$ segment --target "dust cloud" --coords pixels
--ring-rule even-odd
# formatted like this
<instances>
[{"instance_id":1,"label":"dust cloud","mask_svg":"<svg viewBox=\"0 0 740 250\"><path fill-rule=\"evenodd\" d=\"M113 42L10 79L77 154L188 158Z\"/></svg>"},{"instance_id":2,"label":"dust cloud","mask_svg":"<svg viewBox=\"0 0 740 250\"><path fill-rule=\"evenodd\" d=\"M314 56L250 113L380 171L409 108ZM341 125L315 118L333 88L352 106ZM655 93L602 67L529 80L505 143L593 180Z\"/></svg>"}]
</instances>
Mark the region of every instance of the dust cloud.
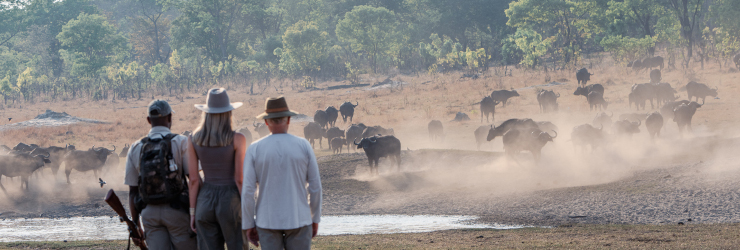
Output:
<instances>
[{"instance_id":1,"label":"dust cloud","mask_svg":"<svg viewBox=\"0 0 740 250\"><path fill-rule=\"evenodd\" d=\"M426 131L427 121L411 121L396 129L396 135L402 142L403 153L401 171L397 173L395 164L384 158L380 161L380 176L373 176L368 172L367 162L357 163L354 179L370 182L386 196L376 202L375 207L406 207L420 199L432 199L439 195L447 195L459 200L488 199L546 190L605 184L629 177L641 172L711 159L716 159L710 170L718 173L737 170L737 156L729 157L740 148L737 142L729 137L716 135L704 126L695 126L692 132L679 133L676 124L668 119L663 126L661 137L650 139L643 122L640 128L640 132L629 137L616 135L612 130L604 129L606 140L605 145L594 150L574 147L570 140L573 127L587 123L591 124L596 112L581 114L561 112L554 114L535 114L534 121L552 121L558 128L557 137L543 148L541 162L535 162L531 153L525 151L513 157L509 157L504 153L501 136L481 145L481 151L477 151L473 132L478 126L486 125L475 119L466 123L443 121L446 137L443 142L430 140ZM497 118L496 125L500 124L505 118ZM614 121L621 112L615 112Z\"/></svg>"}]
</instances>

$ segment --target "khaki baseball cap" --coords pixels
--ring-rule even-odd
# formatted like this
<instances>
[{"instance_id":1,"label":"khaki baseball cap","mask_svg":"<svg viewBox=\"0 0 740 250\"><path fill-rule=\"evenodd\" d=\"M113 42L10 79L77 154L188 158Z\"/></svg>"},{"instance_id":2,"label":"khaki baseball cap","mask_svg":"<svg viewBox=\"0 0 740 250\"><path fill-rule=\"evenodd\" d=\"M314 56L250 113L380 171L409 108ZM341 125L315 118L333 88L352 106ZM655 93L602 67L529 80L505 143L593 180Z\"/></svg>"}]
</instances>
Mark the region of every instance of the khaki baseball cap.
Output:
<instances>
[{"instance_id":1,"label":"khaki baseball cap","mask_svg":"<svg viewBox=\"0 0 740 250\"><path fill-rule=\"evenodd\" d=\"M148 117L154 118L167 116L168 115L175 113L171 108L167 101L159 99L158 99L151 101L148 107Z\"/></svg>"}]
</instances>

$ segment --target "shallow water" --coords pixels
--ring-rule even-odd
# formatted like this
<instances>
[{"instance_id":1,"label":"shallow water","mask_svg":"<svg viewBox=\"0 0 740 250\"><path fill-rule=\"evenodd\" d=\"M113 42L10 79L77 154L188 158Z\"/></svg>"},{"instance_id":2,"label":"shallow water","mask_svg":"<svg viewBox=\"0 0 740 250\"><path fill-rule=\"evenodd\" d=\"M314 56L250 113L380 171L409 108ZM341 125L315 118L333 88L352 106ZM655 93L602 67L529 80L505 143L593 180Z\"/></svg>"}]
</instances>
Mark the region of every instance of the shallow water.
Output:
<instances>
[{"instance_id":1,"label":"shallow water","mask_svg":"<svg viewBox=\"0 0 740 250\"><path fill-rule=\"evenodd\" d=\"M0 221L0 242L31 241L96 240L119 240L126 239L128 235L126 226L116 217L75 217L63 219L45 219L41 218L5 220ZM399 215L354 215L352 216L323 216L318 235L364 234L412 233L454 229L477 228L509 229L520 228L523 226L492 225L472 223L477 218L473 216L448 216L426 215L413 216Z\"/></svg>"}]
</instances>

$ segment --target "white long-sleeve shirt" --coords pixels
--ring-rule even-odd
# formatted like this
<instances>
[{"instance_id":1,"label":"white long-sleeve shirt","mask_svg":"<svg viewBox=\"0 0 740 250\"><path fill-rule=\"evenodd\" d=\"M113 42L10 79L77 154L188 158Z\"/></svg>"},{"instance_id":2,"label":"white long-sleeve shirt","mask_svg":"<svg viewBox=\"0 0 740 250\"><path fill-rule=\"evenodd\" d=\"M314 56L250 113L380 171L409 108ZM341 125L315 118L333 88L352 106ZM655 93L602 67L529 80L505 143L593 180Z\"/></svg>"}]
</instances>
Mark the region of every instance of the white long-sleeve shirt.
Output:
<instances>
[{"instance_id":1,"label":"white long-sleeve shirt","mask_svg":"<svg viewBox=\"0 0 740 250\"><path fill-rule=\"evenodd\" d=\"M272 134L252 143L248 148L244 162L242 196L242 228L246 230L256 226L265 229L283 230L294 229L320 222L322 195L322 191L317 161L309 142L303 138L287 134ZM259 185L259 193L255 193Z\"/></svg>"}]
</instances>

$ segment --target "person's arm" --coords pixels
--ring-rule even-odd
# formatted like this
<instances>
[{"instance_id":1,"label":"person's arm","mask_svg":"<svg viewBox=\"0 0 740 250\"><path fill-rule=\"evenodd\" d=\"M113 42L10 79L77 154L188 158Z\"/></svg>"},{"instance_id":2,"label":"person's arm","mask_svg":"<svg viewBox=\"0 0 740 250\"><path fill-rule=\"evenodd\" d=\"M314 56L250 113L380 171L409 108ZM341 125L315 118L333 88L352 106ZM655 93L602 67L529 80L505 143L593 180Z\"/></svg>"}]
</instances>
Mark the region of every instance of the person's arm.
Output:
<instances>
[{"instance_id":1,"label":"person's arm","mask_svg":"<svg viewBox=\"0 0 740 250\"><path fill-rule=\"evenodd\" d=\"M195 232L196 231L195 224L195 215L194 210L196 209L197 199L198 194L201 183L201 179L198 170L198 157L196 153L190 137L188 137L187 142L187 149L186 158L185 162L189 162L187 164L188 167L187 170L189 174L189 192L190 214L191 221L190 219L191 230Z\"/></svg>"},{"instance_id":2,"label":"person's arm","mask_svg":"<svg viewBox=\"0 0 740 250\"><path fill-rule=\"evenodd\" d=\"M307 177L310 209L311 209L313 234L312 237L315 237L318 231L318 225L320 221L321 213L322 193L322 189L319 171L317 161L315 155L311 149L310 145L306 140L305 145L306 153L309 157L309 161Z\"/></svg>"},{"instance_id":3,"label":"person's arm","mask_svg":"<svg viewBox=\"0 0 740 250\"><path fill-rule=\"evenodd\" d=\"M128 198L129 209L131 210L132 220L143 237L145 236L143 233L142 224L140 220L140 215L135 203L136 199L140 195L138 185L139 177L139 173L136 167L137 164L138 154L140 154L140 145L138 142L134 142L130 148L128 152L126 157L124 179L124 184L129 186L129 193Z\"/></svg>"},{"instance_id":4,"label":"person's arm","mask_svg":"<svg viewBox=\"0 0 740 250\"><path fill-rule=\"evenodd\" d=\"M136 229L143 238L138 239L132 238L137 246L141 246L143 241L145 240L145 234L143 233L143 229L140 220L139 210L138 212L135 205L135 197L139 196L139 191L138 186L129 186L129 207L131 211L132 216L132 220L136 226Z\"/></svg>"},{"instance_id":5,"label":"person's arm","mask_svg":"<svg viewBox=\"0 0 740 250\"><path fill-rule=\"evenodd\" d=\"M235 166L234 179L240 193L242 189L243 176L244 162L247 147L246 142L246 138L243 134L239 133L235 133L234 137L235 161Z\"/></svg>"},{"instance_id":6,"label":"person's arm","mask_svg":"<svg viewBox=\"0 0 740 250\"><path fill-rule=\"evenodd\" d=\"M259 246L259 239L256 230L256 226L254 217L255 215L256 206L255 195L257 182L257 178L253 160L253 148L246 149L247 150L243 165L243 180L241 192L242 226L243 233L250 242L256 246Z\"/></svg>"}]
</instances>

